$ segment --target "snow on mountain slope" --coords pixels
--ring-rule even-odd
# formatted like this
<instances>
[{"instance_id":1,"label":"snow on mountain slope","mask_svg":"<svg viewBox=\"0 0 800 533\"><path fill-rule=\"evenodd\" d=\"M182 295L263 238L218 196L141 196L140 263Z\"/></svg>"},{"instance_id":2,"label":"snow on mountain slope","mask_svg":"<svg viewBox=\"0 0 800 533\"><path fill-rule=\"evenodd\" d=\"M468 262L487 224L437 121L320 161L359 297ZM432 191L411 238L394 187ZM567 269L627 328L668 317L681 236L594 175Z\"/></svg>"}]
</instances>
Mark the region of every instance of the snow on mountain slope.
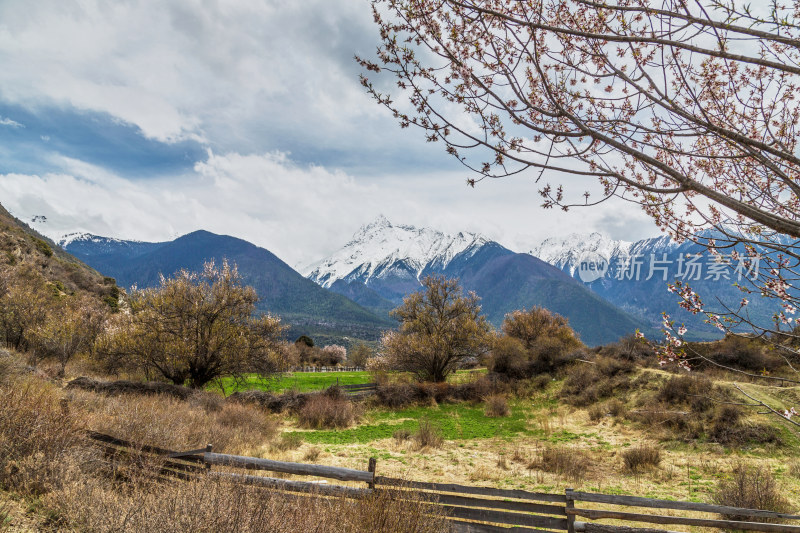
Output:
<instances>
[{"instance_id":1,"label":"snow on mountain slope","mask_svg":"<svg viewBox=\"0 0 800 533\"><path fill-rule=\"evenodd\" d=\"M652 254L670 253L680 245L667 236L656 237L633 242L612 239L598 232L594 232L587 234L580 234L574 233L562 238L548 238L526 252L574 276L582 258L591 253L596 254L605 259L613 266L625 264L632 256L648 257Z\"/></svg>"},{"instance_id":2,"label":"snow on mountain slope","mask_svg":"<svg viewBox=\"0 0 800 533\"><path fill-rule=\"evenodd\" d=\"M102 237L85 232L73 232L64 235L57 240L57 244L63 248L65 248L73 243L80 242L103 243L112 243L135 242L137 241L123 241L123 240L106 237Z\"/></svg>"},{"instance_id":3,"label":"snow on mountain slope","mask_svg":"<svg viewBox=\"0 0 800 533\"><path fill-rule=\"evenodd\" d=\"M394 225L381 215L377 219L361 228L345 246L330 256L301 270L305 276L327 288L340 279L347 281L358 278L365 282L374 277L380 277L394 271L399 263L415 273L418 279L427 268L434 267L440 269L446 267L453 258L464 251L476 250L490 241L480 235L463 232L453 235L426 228L419 228L407 225Z\"/></svg>"},{"instance_id":4,"label":"snow on mountain slope","mask_svg":"<svg viewBox=\"0 0 800 533\"><path fill-rule=\"evenodd\" d=\"M547 238L527 252L573 276L579 260L586 252L593 252L607 259L619 257L624 258L628 256L634 243L612 239L598 232L587 234L580 234L574 233L562 238Z\"/></svg>"}]
</instances>

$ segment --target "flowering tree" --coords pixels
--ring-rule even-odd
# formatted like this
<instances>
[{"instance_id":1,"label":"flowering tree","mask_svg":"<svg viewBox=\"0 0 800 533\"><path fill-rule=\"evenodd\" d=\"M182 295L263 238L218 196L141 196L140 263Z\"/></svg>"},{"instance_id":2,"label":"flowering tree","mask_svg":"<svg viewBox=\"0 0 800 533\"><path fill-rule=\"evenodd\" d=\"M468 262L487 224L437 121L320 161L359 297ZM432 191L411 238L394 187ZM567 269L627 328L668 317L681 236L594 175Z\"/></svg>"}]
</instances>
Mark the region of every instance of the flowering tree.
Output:
<instances>
[{"instance_id":1,"label":"flowering tree","mask_svg":"<svg viewBox=\"0 0 800 533\"><path fill-rule=\"evenodd\" d=\"M327 345L323 347L322 351L327 365L335 366L344 362L347 357L347 349L343 346L334 344L332 345Z\"/></svg>"},{"instance_id":2,"label":"flowering tree","mask_svg":"<svg viewBox=\"0 0 800 533\"><path fill-rule=\"evenodd\" d=\"M447 152L474 172L467 184L528 172L536 178L544 208L592 206L615 196L639 205L665 231L678 240L691 239L705 246L720 261L761 266L757 276L742 284L743 299L709 307L687 284L673 286L685 308L727 331L749 326L762 335L793 325L799 294L797 283L800 264L800 161L797 131L800 109L800 0L789 0L787 7L772 2L759 13L738 0L372 0L373 11L382 36L376 60L358 59L367 72L361 81L377 102L389 108L403 127L420 127L429 142L442 142ZM775 300L774 324L755 324L746 312L750 292ZM665 316L667 339L664 358L684 359L679 329ZM396 82L397 100L381 88L387 76ZM795 357L798 350L786 350L787 357Z\"/></svg>"}]
</instances>

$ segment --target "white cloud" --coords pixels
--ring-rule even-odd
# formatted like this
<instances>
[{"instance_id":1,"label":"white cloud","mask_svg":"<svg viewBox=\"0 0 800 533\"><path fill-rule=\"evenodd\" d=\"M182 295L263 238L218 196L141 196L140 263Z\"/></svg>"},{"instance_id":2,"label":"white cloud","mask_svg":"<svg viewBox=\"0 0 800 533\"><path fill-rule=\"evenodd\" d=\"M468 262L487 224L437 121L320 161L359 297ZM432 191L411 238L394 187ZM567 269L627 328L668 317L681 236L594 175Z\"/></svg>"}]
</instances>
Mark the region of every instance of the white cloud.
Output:
<instances>
[{"instance_id":1,"label":"white cloud","mask_svg":"<svg viewBox=\"0 0 800 533\"><path fill-rule=\"evenodd\" d=\"M0 117L0 126L6 126L14 128L17 128L24 127L24 125L9 118L5 117Z\"/></svg>"},{"instance_id":2,"label":"white cloud","mask_svg":"<svg viewBox=\"0 0 800 533\"><path fill-rule=\"evenodd\" d=\"M255 155L209 153L207 162L196 164L194 171L182 176L134 182L84 162L68 158L57 160L64 172L41 175L0 174L0 196L6 209L26 221L37 215L46 215L47 224L37 227L53 239L74 231L86 231L104 236L153 241L167 240L198 229L236 236L265 247L293 266L313 262L342 246L359 227L381 213L395 223L406 223L454 232L465 230L481 233L517 251L529 250L533 243L545 238L607 226L612 237L632 239L652 235L652 231L638 235L635 228L648 228L645 215L630 209L619 209L611 225L604 210L591 209L569 213L541 210L534 183L524 180L502 180L468 188L460 175L406 176L384 180L380 186L319 166L297 165L285 153L275 152Z\"/></svg>"},{"instance_id":3,"label":"white cloud","mask_svg":"<svg viewBox=\"0 0 800 533\"><path fill-rule=\"evenodd\" d=\"M306 135L320 140L332 131L356 136L359 118L386 114L360 88L353 53L370 53L376 32L366 0L311 0L289 3L276 0L209 2L194 0L115 2L46 0L32 6L25 0L0 3L0 63L0 83L5 101L30 107L53 104L103 112L139 127L145 136L165 142L188 138L206 140L216 147L247 140L255 151L266 149L257 142L269 129L296 127Z\"/></svg>"},{"instance_id":4,"label":"white cloud","mask_svg":"<svg viewBox=\"0 0 800 533\"><path fill-rule=\"evenodd\" d=\"M35 3L12 0L0 2L0 102L32 109L49 106L109 113L114 119L138 127L145 137L165 142L191 138L212 149L209 158L184 175L129 180L67 156L54 159L55 172L40 175L0 174L0 202L22 219L46 214L48 234L55 237L78 229L121 238L164 240L198 229L233 235L266 247L291 264L316 260L344 244L358 227L382 212L394 222L436 227L448 231L479 231L514 249L524 250L545 237L604 228L615 238L633 239L653 234L653 224L632 205L620 203L566 213L541 210L535 182L518 177L483 183L472 189L465 185L466 172L441 172L450 161L440 146L426 146L419 133L401 130L385 110L373 102L359 85L354 53L372 55L378 39L367 0L225 0L138 0L126 2L44 0ZM467 116L462 126L475 128Z\"/></svg>"}]
</instances>

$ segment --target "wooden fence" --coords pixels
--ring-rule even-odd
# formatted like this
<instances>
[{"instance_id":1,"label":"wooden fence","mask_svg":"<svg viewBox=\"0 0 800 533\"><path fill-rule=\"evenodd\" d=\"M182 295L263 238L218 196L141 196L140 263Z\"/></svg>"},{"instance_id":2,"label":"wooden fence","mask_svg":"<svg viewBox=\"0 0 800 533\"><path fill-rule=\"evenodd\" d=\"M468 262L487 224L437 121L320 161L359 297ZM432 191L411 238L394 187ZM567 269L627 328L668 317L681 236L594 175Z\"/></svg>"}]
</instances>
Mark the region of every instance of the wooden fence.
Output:
<instances>
[{"instance_id":1,"label":"wooden fence","mask_svg":"<svg viewBox=\"0 0 800 533\"><path fill-rule=\"evenodd\" d=\"M366 470L297 463L215 453L210 445L201 449L179 452L151 446L138 445L107 435L91 432L89 436L112 463L136 463L137 458L144 456L155 458L155 474L162 478L196 479L205 476L225 481L252 485L285 492L360 499L376 491L387 491L399 499L420 500L445 512L457 533L516 533L565 531L569 533L673 533L651 528L650 524L671 525L780 533L800 533L800 525L773 522L798 521L800 516L770 511L701 503L581 492L567 489L564 494L554 494L443 483L418 482L376 475L376 459L370 459ZM349 486L317 481L300 481L236 472L232 469L267 471L348 482L365 483L366 487ZM654 513L653 509L698 513L704 516L676 516ZM224 467L225 471L212 471L213 466ZM615 523L604 523L597 520L611 520Z\"/></svg>"}]
</instances>

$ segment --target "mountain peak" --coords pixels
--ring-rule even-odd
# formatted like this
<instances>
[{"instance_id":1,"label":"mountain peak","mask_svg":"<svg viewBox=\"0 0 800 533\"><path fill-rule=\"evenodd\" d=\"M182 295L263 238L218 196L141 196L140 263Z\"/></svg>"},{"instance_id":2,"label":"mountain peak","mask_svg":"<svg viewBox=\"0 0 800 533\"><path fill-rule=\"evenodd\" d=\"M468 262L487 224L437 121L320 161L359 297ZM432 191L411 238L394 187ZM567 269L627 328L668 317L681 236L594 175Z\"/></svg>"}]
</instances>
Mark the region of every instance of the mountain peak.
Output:
<instances>
[{"instance_id":1,"label":"mountain peak","mask_svg":"<svg viewBox=\"0 0 800 533\"><path fill-rule=\"evenodd\" d=\"M442 269L456 256L468 250L476 250L490 241L477 234L463 232L453 235L429 228L421 228L410 225L392 224L385 216L380 215L373 221L361 227L347 244L331 256L303 269L306 276L325 287L329 287L339 279L350 281L357 278L363 281L379 275L388 269L400 267L418 279L427 268L434 266Z\"/></svg>"},{"instance_id":2,"label":"mountain peak","mask_svg":"<svg viewBox=\"0 0 800 533\"><path fill-rule=\"evenodd\" d=\"M353 234L352 241L358 241L366 238L370 235L379 232L386 231L393 227L392 223L383 214L379 214L375 219L368 223L363 225Z\"/></svg>"}]
</instances>

